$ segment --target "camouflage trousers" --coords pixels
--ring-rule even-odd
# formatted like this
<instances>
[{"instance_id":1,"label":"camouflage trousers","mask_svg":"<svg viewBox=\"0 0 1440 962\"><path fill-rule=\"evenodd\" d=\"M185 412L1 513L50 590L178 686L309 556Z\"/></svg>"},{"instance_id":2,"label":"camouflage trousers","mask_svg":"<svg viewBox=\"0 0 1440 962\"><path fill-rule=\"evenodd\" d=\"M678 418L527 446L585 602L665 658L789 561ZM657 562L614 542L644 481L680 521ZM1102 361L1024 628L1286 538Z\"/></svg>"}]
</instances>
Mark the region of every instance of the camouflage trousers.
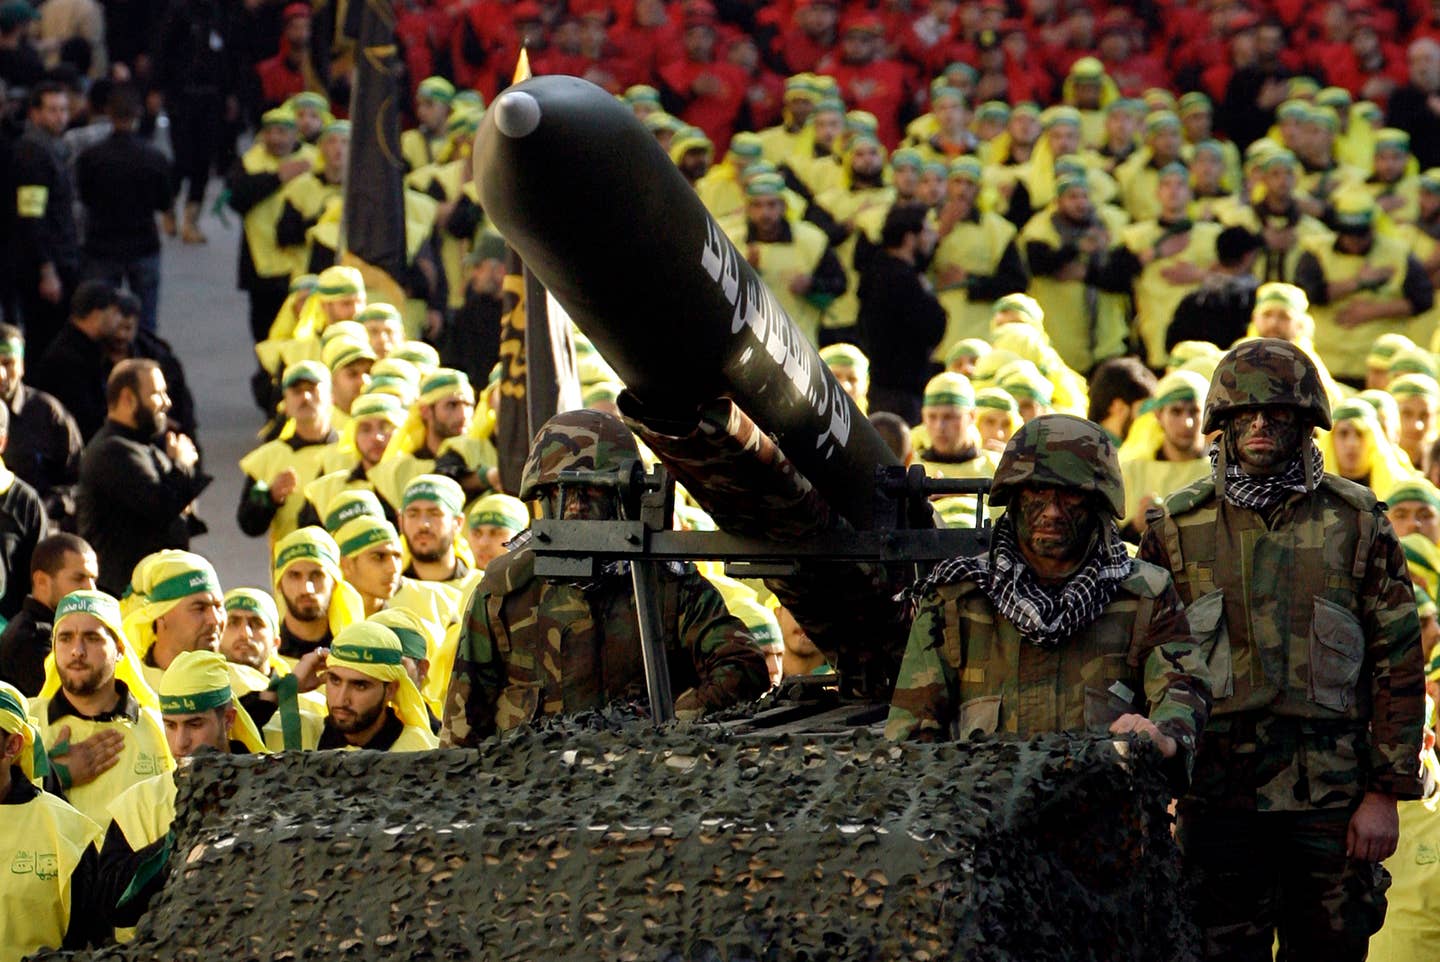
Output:
<instances>
[{"instance_id":1,"label":"camouflage trousers","mask_svg":"<svg viewBox=\"0 0 1440 962\"><path fill-rule=\"evenodd\" d=\"M1305 812L1261 812L1205 807L1193 802L1181 802L1177 835L1184 856L1184 871L1195 902L1195 919L1201 932L1205 959L1232 962L1344 962L1365 960L1370 936L1382 926L1390 875L1381 865L1346 857L1346 835L1352 808L1321 809Z\"/></svg>"}]
</instances>

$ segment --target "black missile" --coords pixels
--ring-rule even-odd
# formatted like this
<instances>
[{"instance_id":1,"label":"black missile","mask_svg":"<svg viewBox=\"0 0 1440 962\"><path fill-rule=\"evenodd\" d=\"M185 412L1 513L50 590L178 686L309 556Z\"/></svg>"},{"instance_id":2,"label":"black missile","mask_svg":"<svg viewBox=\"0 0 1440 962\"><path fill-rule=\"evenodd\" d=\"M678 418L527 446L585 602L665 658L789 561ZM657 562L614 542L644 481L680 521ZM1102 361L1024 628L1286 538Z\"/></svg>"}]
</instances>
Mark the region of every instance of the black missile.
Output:
<instances>
[{"instance_id":1,"label":"black missile","mask_svg":"<svg viewBox=\"0 0 1440 962\"><path fill-rule=\"evenodd\" d=\"M716 397L730 396L781 448L832 505L859 529L872 526L875 467L897 463L892 453L697 198L650 132L613 96L583 79L544 75L509 88L488 109L474 144L475 177L484 211L646 408L685 413Z\"/></svg>"}]
</instances>

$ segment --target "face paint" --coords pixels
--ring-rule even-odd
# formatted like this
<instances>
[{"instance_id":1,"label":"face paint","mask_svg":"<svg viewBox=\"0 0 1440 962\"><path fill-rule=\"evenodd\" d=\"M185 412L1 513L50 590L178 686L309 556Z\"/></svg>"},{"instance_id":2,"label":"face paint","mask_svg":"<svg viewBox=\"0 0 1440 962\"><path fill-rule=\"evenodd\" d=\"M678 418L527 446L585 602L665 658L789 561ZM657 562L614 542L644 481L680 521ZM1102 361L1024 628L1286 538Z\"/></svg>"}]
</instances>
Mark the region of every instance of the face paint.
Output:
<instances>
[{"instance_id":1,"label":"face paint","mask_svg":"<svg viewBox=\"0 0 1440 962\"><path fill-rule=\"evenodd\" d=\"M1016 533L1019 544L1026 553L1034 557L1058 561L1079 559L1089 541L1095 524L1095 513L1085 493L1071 490L1032 487L1019 490L1016 505Z\"/></svg>"},{"instance_id":2,"label":"face paint","mask_svg":"<svg viewBox=\"0 0 1440 962\"><path fill-rule=\"evenodd\" d=\"M1282 469L1299 455L1302 427L1295 411L1284 407L1270 406L1239 411L1225 427L1225 441L1229 452L1248 474L1265 475L1272 474Z\"/></svg>"}]
</instances>

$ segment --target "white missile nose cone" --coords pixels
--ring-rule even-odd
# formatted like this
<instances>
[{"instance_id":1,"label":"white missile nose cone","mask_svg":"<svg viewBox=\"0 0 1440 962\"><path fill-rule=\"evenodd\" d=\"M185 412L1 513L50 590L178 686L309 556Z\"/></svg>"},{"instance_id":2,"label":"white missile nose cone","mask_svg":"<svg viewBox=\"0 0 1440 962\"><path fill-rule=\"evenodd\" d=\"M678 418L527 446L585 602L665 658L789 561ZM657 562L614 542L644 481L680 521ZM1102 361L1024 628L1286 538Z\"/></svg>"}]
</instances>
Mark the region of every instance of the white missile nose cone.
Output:
<instances>
[{"instance_id":1,"label":"white missile nose cone","mask_svg":"<svg viewBox=\"0 0 1440 962\"><path fill-rule=\"evenodd\" d=\"M505 135L513 139L518 139L530 135L538 126L541 119L541 109L535 98L527 92L520 91L504 92L491 107L495 114L497 128Z\"/></svg>"}]
</instances>

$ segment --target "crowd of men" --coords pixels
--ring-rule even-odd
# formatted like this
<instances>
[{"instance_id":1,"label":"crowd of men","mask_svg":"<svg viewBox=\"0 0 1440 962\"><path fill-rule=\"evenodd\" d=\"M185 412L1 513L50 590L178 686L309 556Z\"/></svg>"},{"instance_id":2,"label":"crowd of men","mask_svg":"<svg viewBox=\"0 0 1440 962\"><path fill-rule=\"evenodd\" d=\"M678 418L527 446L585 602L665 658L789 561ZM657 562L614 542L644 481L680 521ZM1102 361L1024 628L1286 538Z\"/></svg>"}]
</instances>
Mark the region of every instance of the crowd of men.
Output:
<instances>
[{"instance_id":1,"label":"crowd of men","mask_svg":"<svg viewBox=\"0 0 1440 962\"><path fill-rule=\"evenodd\" d=\"M351 123L344 118L353 55L326 6L192 2L141 25L149 13L60 37L102 4L10 1L0 6L0 80L26 88L24 133L7 146L16 248L0 334L0 563L0 802L8 806L0 843L18 849L0 893L34 908L0 917L0 955L125 937L163 876L177 762L198 752L467 747L546 715L590 709L644 691L634 594L620 568L580 584L536 578L526 530L533 515L593 521L620 516L616 488L567 480L649 456L616 412L622 382L582 336L576 342L584 408L556 415L538 435L515 497L501 490L495 447L503 241L484 215L470 172L470 142L524 46L534 71L585 75L624 101L899 458L943 477L991 478L992 549L942 564L909 592L914 618L886 729L897 740L1074 730L1144 737L1166 758L1207 958L1292 957L1422 959L1434 954L1437 820L1432 698L1440 694L1440 304L1440 3L1105 4L1034 2L490 2L401 4L397 27L414 99L404 135L407 270L383 290L338 261ZM213 172L243 227L237 281L247 294L264 440L233 469L204 463L182 365L155 331L161 234L203 244L202 203ZM704 565L668 568L660 586L678 715L687 719L752 699L786 676L834 671L795 616L765 590ZM237 483L236 525L270 545L271 577L262 587L226 587L190 541L206 531L193 506L215 472ZM70 124L82 75L109 126ZM976 526L975 500L936 501L942 524ZM152 143L160 107L170 122L169 157ZM712 524L694 503L681 504L678 525ZM234 127L249 119L254 143L234 154Z\"/></svg>"}]
</instances>

